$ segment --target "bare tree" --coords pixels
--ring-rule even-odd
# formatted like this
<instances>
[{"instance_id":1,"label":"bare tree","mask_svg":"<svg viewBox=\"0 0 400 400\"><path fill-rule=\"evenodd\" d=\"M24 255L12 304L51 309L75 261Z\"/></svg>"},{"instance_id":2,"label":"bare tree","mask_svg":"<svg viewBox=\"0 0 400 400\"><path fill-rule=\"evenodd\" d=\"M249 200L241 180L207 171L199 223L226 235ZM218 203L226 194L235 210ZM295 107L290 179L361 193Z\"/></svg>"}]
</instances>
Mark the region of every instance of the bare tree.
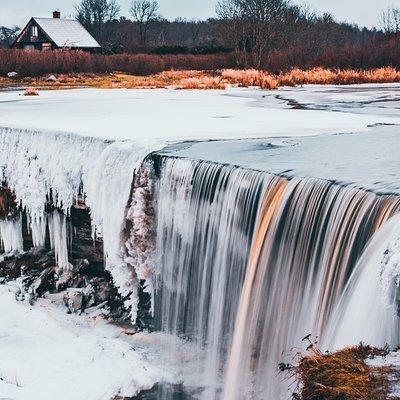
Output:
<instances>
[{"instance_id":1,"label":"bare tree","mask_svg":"<svg viewBox=\"0 0 400 400\"><path fill-rule=\"evenodd\" d=\"M237 38L241 42L240 46L245 50L250 50L252 57L252 65L259 68L261 65L263 55L272 47L276 41L282 39L283 33L286 24L289 19L293 20L295 15L299 15L299 8L291 6L289 0L220 0L217 5L217 13L220 18L229 20L236 33Z\"/></svg>"},{"instance_id":2,"label":"bare tree","mask_svg":"<svg viewBox=\"0 0 400 400\"><path fill-rule=\"evenodd\" d=\"M101 37L104 25L118 17L120 11L120 7L115 0L81 0L80 4L75 6L77 20L79 21L97 37Z\"/></svg>"},{"instance_id":3,"label":"bare tree","mask_svg":"<svg viewBox=\"0 0 400 400\"><path fill-rule=\"evenodd\" d=\"M388 9L382 12L381 19L381 24L383 29L385 33L392 34L399 33L400 31L400 8L390 7Z\"/></svg>"},{"instance_id":4,"label":"bare tree","mask_svg":"<svg viewBox=\"0 0 400 400\"><path fill-rule=\"evenodd\" d=\"M241 0L218 0L216 7L216 12L218 16L223 23L225 42L227 43L235 49L236 59L237 64L247 66L248 64L246 48L247 40L247 25L244 16Z\"/></svg>"},{"instance_id":5,"label":"bare tree","mask_svg":"<svg viewBox=\"0 0 400 400\"><path fill-rule=\"evenodd\" d=\"M147 40L149 25L159 17L158 15L159 5L157 1L153 0L134 0L131 4L130 8L130 12L132 16L134 21L138 24L141 43L144 48L147 44Z\"/></svg>"},{"instance_id":6,"label":"bare tree","mask_svg":"<svg viewBox=\"0 0 400 400\"><path fill-rule=\"evenodd\" d=\"M20 30L21 29L17 26L11 27L11 28L3 26L0 26L0 47L10 47L16 38Z\"/></svg>"}]
</instances>

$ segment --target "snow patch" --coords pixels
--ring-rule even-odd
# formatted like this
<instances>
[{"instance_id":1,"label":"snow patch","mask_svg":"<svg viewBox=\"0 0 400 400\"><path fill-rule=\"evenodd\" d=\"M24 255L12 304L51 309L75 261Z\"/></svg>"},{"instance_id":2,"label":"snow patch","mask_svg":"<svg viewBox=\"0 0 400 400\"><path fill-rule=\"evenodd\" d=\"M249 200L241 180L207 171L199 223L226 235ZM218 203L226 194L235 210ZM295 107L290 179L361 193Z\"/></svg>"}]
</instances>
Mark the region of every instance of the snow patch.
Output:
<instances>
[{"instance_id":1,"label":"snow patch","mask_svg":"<svg viewBox=\"0 0 400 400\"><path fill-rule=\"evenodd\" d=\"M19 303L14 300L14 296L9 287L0 286L0 397L15 400L37 399L44 400L109 400L118 395L122 397L131 397L137 395L141 390L150 389L156 382L178 383L183 379L180 368L167 355L165 342L171 339L161 334L139 334L127 337L122 329L108 324L101 318L92 319L75 315L66 315L64 310L51 305L48 300L40 300L35 307L30 307L28 303ZM180 348L186 359L183 368L190 368L190 352L183 343Z\"/></svg>"}]
</instances>

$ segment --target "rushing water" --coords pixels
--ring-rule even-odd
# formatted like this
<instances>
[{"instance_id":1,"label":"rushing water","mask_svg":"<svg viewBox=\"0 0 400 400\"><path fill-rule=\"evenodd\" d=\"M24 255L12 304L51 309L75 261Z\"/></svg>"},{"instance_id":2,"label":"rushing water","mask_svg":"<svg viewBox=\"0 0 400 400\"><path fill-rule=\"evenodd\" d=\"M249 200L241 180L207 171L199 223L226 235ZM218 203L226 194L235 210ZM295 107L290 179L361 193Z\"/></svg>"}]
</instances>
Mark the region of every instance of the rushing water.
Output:
<instances>
[{"instance_id":1,"label":"rushing water","mask_svg":"<svg viewBox=\"0 0 400 400\"><path fill-rule=\"evenodd\" d=\"M200 384L205 383L210 391L204 392L204 398L213 398L219 387L224 362L230 346L235 318L246 268L258 206L263 192L276 178L252 171L202 162L200 163L175 159L164 160L158 191L158 251L160 255L160 278L159 286L161 290L156 307L160 327L167 332L194 340L198 345L198 353L202 360L203 369L200 373Z\"/></svg>"},{"instance_id":2,"label":"rushing water","mask_svg":"<svg viewBox=\"0 0 400 400\"><path fill-rule=\"evenodd\" d=\"M197 385L204 388L202 398L232 400L238 399L271 400L291 397L286 384L278 374L278 362L290 360L301 345L301 339L309 333L326 336L326 326L369 239L386 221L400 209L398 198L394 196L383 196L357 189L343 187L330 182L314 179L288 179L254 171L208 163L177 159L163 159L156 194L157 202L157 249L159 265L156 302L156 319L160 329L194 342L197 346L199 372Z\"/></svg>"},{"instance_id":3,"label":"rushing water","mask_svg":"<svg viewBox=\"0 0 400 400\"><path fill-rule=\"evenodd\" d=\"M383 347L388 344L392 348L397 348L399 344L400 322L399 280L400 268L400 215L396 215L387 222L373 238L364 252L330 320L323 340L326 347L333 349L337 349L344 346L355 345L361 341L377 347Z\"/></svg>"}]
</instances>

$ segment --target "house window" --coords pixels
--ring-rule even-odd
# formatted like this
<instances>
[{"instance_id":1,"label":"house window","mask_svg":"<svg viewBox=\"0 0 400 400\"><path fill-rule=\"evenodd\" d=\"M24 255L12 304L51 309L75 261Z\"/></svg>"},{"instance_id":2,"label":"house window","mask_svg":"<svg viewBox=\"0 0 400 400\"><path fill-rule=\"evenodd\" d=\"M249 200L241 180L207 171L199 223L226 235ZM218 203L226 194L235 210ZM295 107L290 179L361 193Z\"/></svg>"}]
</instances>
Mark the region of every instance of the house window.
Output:
<instances>
[{"instance_id":1,"label":"house window","mask_svg":"<svg viewBox=\"0 0 400 400\"><path fill-rule=\"evenodd\" d=\"M42 50L50 50L52 49L51 44L52 43L43 43L42 46Z\"/></svg>"},{"instance_id":2,"label":"house window","mask_svg":"<svg viewBox=\"0 0 400 400\"><path fill-rule=\"evenodd\" d=\"M38 27L36 26L32 26L31 29L31 36L35 38L38 37Z\"/></svg>"}]
</instances>

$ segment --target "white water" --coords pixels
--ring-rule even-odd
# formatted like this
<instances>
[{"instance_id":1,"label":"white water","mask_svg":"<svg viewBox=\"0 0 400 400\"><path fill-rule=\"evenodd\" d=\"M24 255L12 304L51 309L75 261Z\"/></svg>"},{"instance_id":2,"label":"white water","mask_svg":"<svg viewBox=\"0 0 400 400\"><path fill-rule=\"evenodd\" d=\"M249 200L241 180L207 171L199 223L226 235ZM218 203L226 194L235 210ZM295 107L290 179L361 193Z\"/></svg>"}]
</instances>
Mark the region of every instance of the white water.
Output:
<instances>
[{"instance_id":1,"label":"white water","mask_svg":"<svg viewBox=\"0 0 400 400\"><path fill-rule=\"evenodd\" d=\"M274 178L261 173L232 167L174 159L168 159L163 162L159 184L156 194L158 202L157 252L159 257L158 288L156 311L159 327L166 332L191 340L196 344L199 361L199 381L205 384L208 389L202 393L204 399L214 398L220 390L223 376L223 365L232 337L234 319L240 295L259 200L264 189Z\"/></svg>"},{"instance_id":2,"label":"white water","mask_svg":"<svg viewBox=\"0 0 400 400\"><path fill-rule=\"evenodd\" d=\"M333 315L327 327L323 342L325 347L329 349L337 349L351 345L356 345L361 341L372 346L383 347L387 344L393 349L400 345L399 293L400 225L400 216L395 216L386 223L373 238L363 254Z\"/></svg>"}]
</instances>

